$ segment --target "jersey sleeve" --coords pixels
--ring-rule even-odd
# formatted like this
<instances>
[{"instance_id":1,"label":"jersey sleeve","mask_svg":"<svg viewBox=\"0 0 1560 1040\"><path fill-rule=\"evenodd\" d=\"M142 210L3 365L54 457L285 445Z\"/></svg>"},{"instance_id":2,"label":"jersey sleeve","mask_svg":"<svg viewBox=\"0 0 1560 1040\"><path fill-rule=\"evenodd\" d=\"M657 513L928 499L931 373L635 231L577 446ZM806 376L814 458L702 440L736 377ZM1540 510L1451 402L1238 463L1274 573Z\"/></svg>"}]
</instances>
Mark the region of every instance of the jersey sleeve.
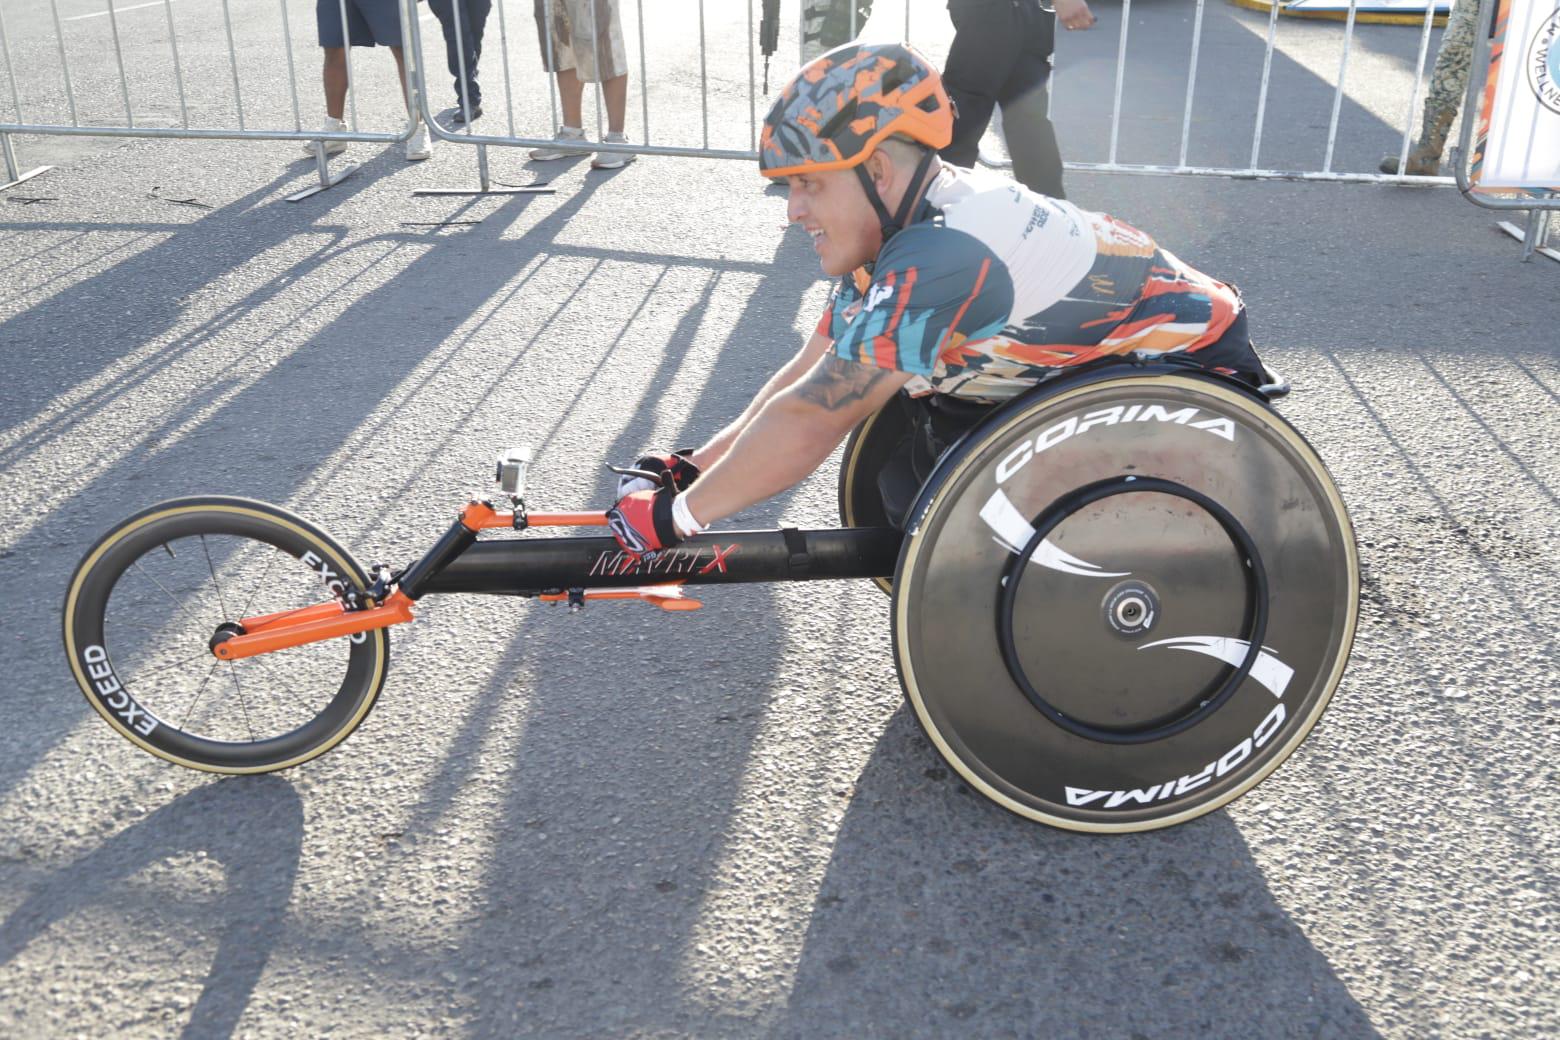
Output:
<instances>
[{"instance_id":1,"label":"jersey sleeve","mask_svg":"<svg viewBox=\"0 0 1560 1040\"><path fill-rule=\"evenodd\" d=\"M879 368L926 377L931 376L941 353L964 342L993 335L1008 323L1014 300L1013 284L1005 264L972 234L939 225L923 224L902 230L881 253L855 313L835 307L833 326L835 352L841 357Z\"/></svg>"},{"instance_id":2,"label":"jersey sleeve","mask_svg":"<svg viewBox=\"0 0 1560 1040\"><path fill-rule=\"evenodd\" d=\"M837 281L830 291L828 299L814 331L814 335L819 335L829 338L834 338L833 328L840 291L840 285Z\"/></svg>"}]
</instances>

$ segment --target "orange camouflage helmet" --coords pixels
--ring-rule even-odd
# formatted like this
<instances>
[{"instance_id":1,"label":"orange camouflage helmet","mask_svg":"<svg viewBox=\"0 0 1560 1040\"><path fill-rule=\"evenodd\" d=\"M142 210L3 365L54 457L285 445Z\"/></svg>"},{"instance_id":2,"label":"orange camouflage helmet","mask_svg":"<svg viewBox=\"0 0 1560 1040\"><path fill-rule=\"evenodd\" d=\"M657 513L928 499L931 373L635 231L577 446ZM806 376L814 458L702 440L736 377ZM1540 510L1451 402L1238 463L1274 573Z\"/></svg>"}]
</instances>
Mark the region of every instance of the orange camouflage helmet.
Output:
<instances>
[{"instance_id":1,"label":"orange camouflage helmet","mask_svg":"<svg viewBox=\"0 0 1560 1040\"><path fill-rule=\"evenodd\" d=\"M918 51L906 44L851 44L833 49L804 66L780 94L765 119L759 145L760 173L772 178L854 167L863 161L879 143L891 136L904 136L937 151L946 146L952 138L953 109L938 72Z\"/></svg>"}]
</instances>

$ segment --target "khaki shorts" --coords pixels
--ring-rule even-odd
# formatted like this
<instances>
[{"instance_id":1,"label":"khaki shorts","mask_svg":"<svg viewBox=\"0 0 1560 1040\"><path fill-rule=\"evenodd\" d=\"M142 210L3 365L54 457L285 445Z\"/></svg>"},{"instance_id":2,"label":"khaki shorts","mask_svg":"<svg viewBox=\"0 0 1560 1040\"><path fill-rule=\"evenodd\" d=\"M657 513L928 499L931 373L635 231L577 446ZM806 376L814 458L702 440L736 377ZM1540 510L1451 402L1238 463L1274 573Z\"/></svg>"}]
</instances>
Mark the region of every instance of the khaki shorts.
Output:
<instances>
[{"instance_id":1,"label":"khaki shorts","mask_svg":"<svg viewBox=\"0 0 1560 1040\"><path fill-rule=\"evenodd\" d=\"M627 74L628 64L623 39L619 0L534 0L534 11L541 44L544 69L551 72L573 70L582 82L601 82ZM551 19L551 62L548 53L547 15L550 8Z\"/></svg>"}]
</instances>

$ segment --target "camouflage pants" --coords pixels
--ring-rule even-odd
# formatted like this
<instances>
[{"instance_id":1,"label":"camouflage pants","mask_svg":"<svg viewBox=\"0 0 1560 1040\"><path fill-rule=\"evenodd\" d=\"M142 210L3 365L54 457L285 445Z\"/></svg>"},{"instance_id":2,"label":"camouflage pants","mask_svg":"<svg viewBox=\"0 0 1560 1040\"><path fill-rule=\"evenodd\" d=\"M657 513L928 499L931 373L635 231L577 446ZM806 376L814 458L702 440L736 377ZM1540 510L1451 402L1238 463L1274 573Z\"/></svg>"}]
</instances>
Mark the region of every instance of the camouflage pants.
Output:
<instances>
[{"instance_id":1,"label":"camouflage pants","mask_svg":"<svg viewBox=\"0 0 1560 1040\"><path fill-rule=\"evenodd\" d=\"M1437 52L1423 114L1420 148L1437 156L1443 149L1448 130L1461 105L1468 80L1479 4L1477 0L1455 0Z\"/></svg>"},{"instance_id":2,"label":"camouflage pants","mask_svg":"<svg viewBox=\"0 0 1560 1040\"><path fill-rule=\"evenodd\" d=\"M871 13L874 0L804 0L801 20L802 62L809 61L827 51L850 41L858 35ZM852 32L852 7L855 11L854 32Z\"/></svg>"}]
</instances>

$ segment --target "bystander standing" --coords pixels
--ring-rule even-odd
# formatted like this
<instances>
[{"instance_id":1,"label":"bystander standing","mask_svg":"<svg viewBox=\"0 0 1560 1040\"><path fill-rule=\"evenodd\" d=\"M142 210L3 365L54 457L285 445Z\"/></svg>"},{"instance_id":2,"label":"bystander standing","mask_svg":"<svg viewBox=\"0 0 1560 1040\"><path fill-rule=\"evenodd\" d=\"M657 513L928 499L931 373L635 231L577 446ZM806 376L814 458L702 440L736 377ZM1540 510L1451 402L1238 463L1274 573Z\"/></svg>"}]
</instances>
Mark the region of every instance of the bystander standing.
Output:
<instances>
[{"instance_id":1,"label":"bystander standing","mask_svg":"<svg viewBox=\"0 0 1560 1040\"><path fill-rule=\"evenodd\" d=\"M448 69L454 80L455 97L453 123L463 124L468 116L474 120L482 115L482 95L477 76L477 71L485 25L491 10L492 0L428 0L430 9L440 23L445 42Z\"/></svg>"},{"instance_id":2,"label":"bystander standing","mask_svg":"<svg viewBox=\"0 0 1560 1040\"><path fill-rule=\"evenodd\" d=\"M1455 0L1439 46L1423 111L1421 132L1402 169L1402 174L1432 176L1440 173L1440 163L1450 128L1460 108L1468 79L1474 40L1474 29L1479 5L1478 0ZM1384 155L1379 167L1383 173L1399 174L1399 155Z\"/></svg>"},{"instance_id":3,"label":"bystander standing","mask_svg":"<svg viewBox=\"0 0 1560 1040\"><path fill-rule=\"evenodd\" d=\"M952 141L939 155L956 166L973 167L979 158L979 142L998 106L1016 179L1032 191L1056 198L1065 198L1062 162L1054 128L1049 118L1049 85L1057 22L1069 30L1087 30L1096 22L1085 0L1056 0L1054 11L1041 8L1039 0L948 0L948 10L956 31L942 77L956 111Z\"/></svg>"},{"instance_id":4,"label":"bystander standing","mask_svg":"<svg viewBox=\"0 0 1560 1040\"><path fill-rule=\"evenodd\" d=\"M618 0L535 0L534 9L541 41L544 68L556 74L563 120L553 143L529 152L533 160L548 161L591 153L583 127L582 101L585 82L600 83L608 119L608 130L603 140L610 143L628 143L625 129L628 71ZM596 169L615 169L626 165L636 157L627 153L597 152L590 165Z\"/></svg>"},{"instance_id":5,"label":"bystander standing","mask_svg":"<svg viewBox=\"0 0 1560 1040\"><path fill-rule=\"evenodd\" d=\"M326 133L339 132L345 129L342 119L349 85L346 46L363 47L386 46L395 60L405 104L416 124L412 135L405 144L405 157L409 160L424 160L432 154L427 130L410 103L402 44L400 17L397 0L316 0L316 17L319 43L323 50L323 84L327 114L321 129ZM326 154L336 154L346 149L346 141L323 141ZM316 144L309 142L304 145L305 152L312 154ZM343 7L347 25L342 24Z\"/></svg>"}]
</instances>

